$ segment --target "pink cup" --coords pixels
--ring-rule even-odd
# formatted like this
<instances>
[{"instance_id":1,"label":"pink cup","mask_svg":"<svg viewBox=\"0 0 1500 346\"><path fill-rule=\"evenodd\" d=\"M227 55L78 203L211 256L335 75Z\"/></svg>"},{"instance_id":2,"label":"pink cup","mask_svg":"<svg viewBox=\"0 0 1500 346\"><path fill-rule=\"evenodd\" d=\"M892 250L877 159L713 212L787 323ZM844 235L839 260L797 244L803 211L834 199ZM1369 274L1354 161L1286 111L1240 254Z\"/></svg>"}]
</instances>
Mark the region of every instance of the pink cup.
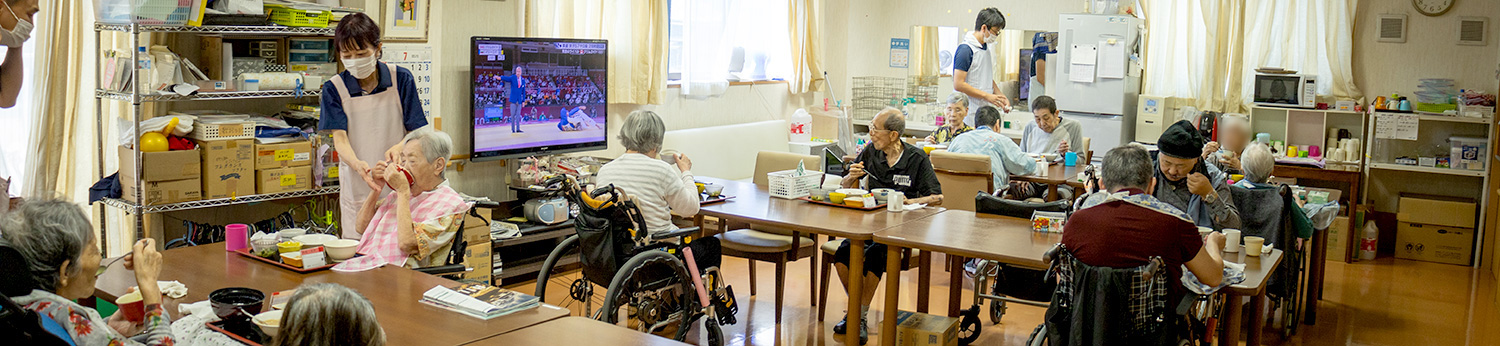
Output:
<instances>
[{"instance_id":1,"label":"pink cup","mask_svg":"<svg viewBox=\"0 0 1500 346\"><path fill-rule=\"evenodd\" d=\"M225 243L226 251L236 251L247 248L249 226L244 224L230 224L225 227Z\"/></svg>"}]
</instances>

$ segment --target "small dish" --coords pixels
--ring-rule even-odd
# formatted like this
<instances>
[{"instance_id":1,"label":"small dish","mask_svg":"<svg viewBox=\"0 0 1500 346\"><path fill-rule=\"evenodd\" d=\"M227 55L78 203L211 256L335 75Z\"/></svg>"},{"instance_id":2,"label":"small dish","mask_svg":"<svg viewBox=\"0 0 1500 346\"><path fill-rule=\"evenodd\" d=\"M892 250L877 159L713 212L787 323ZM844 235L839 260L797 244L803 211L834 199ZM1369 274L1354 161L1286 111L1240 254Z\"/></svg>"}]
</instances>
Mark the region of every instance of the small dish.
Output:
<instances>
[{"instance_id":1,"label":"small dish","mask_svg":"<svg viewBox=\"0 0 1500 346\"><path fill-rule=\"evenodd\" d=\"M347 239L338 239L325 243L324 245L330 258L335 261L341 261L346 260L354 256L359 243L357 240Z\"/></svg>"},{"instance_id":2,"label":"small dish","mask_svg":"<svg viewBox=\"0 0 1500 346\"><path fill-rule=\"evenodd\" d=\"M324 246L328 243L339 239L339 238L331 235L323 234L309 234L293 238L294 241L301 243L301 249L308 249L320 246Z\"/></svg>"},{"instance_id":3,"label":"small dish","mask_svg":"<svg viewBox=\"0 0 1500 346\"><path fill-rule=\"evenodd\" d=\"M256 314L252 319L255 325L261 328L262 332L270 336L275 336L279 330L279 325L283 315L283 311L279 310L272 310Z\"/></svg>"},{"instance_id":4,"label":"small dish","mask_svg":"<svg viewBox=\"0 0 1500 346\"><path fill-rule=\"evenodd\" d=\"M865 208L865 197L847 197L843 199L843 204L853 207L861 208Z\"/></svg>"}]
</instances>

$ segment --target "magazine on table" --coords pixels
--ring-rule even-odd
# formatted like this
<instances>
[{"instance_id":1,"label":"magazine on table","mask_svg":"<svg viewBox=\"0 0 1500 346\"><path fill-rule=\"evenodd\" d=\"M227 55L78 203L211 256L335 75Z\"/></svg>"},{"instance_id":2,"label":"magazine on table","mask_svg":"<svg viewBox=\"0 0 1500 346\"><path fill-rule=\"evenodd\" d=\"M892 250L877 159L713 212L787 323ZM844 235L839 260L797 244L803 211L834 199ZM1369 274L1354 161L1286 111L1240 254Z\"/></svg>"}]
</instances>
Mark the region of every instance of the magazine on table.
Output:
<instances>
[{"instance_id":1,"label":"magazine on table","mask_svg":"<svg viewBox=\"0 0 1500 346\"><path fill-rule=\"evenodd\" d=\"M537 307L541 304L538 297L483 284L463 284L452 288L441 286L436 286L424 293L421 302L486 320Z\"/></svg>"}]
</instances>

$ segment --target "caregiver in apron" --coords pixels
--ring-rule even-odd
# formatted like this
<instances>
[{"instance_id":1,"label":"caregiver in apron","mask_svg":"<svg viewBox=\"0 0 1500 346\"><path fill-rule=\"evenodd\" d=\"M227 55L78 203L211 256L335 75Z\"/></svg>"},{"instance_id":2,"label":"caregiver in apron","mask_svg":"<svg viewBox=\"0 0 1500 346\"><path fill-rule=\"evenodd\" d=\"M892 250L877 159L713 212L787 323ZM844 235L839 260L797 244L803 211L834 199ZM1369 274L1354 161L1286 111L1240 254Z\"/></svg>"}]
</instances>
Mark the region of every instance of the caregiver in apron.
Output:
<instances>
[{"instance_id":1,"label":"caregiver in apron","mask_svg":"<svg viewBox=\"0 0 1500 346\"><path fill-rule=\"evenodd\" d=\"M320 130L330 132L340 160L338 175L341 189L340 200L342 238L358 239L365 230L353 229L362 202L372 191L367 182L371 180L369 167L400 152L398 145L407 133L427 125L412 73L408 69L377 62L381 48L379 25L365 14L355 13L344 18L336 28L333 43L346 70L330 78L322 87Z\"/></svg>"}]
</instances>

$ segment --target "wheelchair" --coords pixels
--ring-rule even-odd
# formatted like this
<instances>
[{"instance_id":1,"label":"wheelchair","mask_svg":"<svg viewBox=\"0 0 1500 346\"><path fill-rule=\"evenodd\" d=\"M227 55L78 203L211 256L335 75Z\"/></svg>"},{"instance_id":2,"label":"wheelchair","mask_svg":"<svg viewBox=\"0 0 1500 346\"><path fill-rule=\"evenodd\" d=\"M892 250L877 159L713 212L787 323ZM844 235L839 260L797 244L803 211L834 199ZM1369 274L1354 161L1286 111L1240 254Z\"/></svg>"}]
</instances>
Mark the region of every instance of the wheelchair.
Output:
<instances>
[{"instance_id":1,"label":"wheelchair","mask_svg":"<svg viewBox=\"0 0 1500 346\"><path fill-rule=\"evenodd\" d=\"M1212 326L1204 327L1202 317L1215 311L1211 300L1189 293L1179 302L1167 302L1167 286L1176 284L1176 278L1165 277L1166 269L1161 257L1153 257L1149 263L1137 267L1110 269L1090 266L1078 260L1059 243L1044 256L1051 265L1045 276L1057 278L1057 286L1045 317L1045 322L1035 328L1026 342L1027 346L1069 345L1073 341L1092 343L1101 341L1087 338L1107 337L1113 342L1136 345L1188 346L1201 344L1208 345L1206 336L1214 330ZM1071 320L1072 309L1088 308L1089 300L1102 298L1097 296L1075 299L1075 294L1118 289L1106 287L1110 281L1130 283L1127 292L1119 292L1128 300L1119 306L1127 309L1123 315L1118 311L1096 310L1097 313L1108 313L1112 315L1104 318L1116 330L1107 335L1100 335L1098 330L1071 330L1078 326L1090 327L1090 320L1079 323Z\"/></svg>"},{"instance_id":2,"label":"wheelchair","mask_svg":"<svg viewBox=\"0 0 1500 346\"><path fill-rule=\"evenodd\" d=\"M1056 283L1044 277L1046 268L1029 268L1004 264L997 261L987 260L979 260L978 269L973 277L976 287L973 298L974 304L969 308L960 311L960 341L962 345L978 340L981 302L988 300L988 318L992 324L999 325L1008 308L1008 303L1014 303L1045 308L1049 306L1049 301ZM981 213L1028 219L1037 211L1069 213L1071 210L1070 201L1065 200L1043 203L1037 203L1005 199L982 191L976 193L975 200L976 212ZM985 294L980 287L989 287L991 293Z\"/></svg>"},{"instance_id":3,"label":"wheelchair","mask_svg":"<svg viewBox=\"0 0 1500 346\"><path fill-rule=\"evenodd\" d=\"M565 197L576 208L575 227L578 234L562 240L545 259L538 274L535 295L548 302L547 287L560 273L556 272L561 263L581 263L583 277L568 282L561 306L567 308L579 303L591 318L611 324L621 324L638 331L682 341L698 319L705 319L702 332L709 346L723 346L723 335L720 326L736 323L737 304L731 288L725 284L718 267L698 268L689 246L700 230L696 227L655 234L646 231L645 221L638 207L622 190L610 185L586 192L569 176L554 176L543 182L548 195ZM608 288L601 300L595 300L594 284Z\"/></svg>"}]
</instances>

